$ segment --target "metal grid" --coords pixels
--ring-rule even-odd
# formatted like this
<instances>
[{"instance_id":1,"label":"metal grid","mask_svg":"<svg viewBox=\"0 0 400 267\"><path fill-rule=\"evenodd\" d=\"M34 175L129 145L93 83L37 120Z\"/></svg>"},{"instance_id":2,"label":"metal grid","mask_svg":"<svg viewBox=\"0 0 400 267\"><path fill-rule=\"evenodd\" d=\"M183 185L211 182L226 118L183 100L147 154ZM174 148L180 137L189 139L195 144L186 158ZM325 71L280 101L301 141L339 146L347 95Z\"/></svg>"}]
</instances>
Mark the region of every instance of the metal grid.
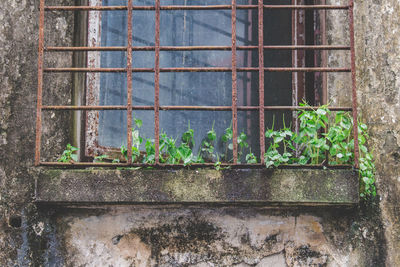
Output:
<instances>
[{"instance_id":1,"label":"metal grid","mask_svg":"<svg viewBox=\"0 0 400 267\"><path fill-rule=\"evenodd\" d=\"M223 163L222 166L244 166L237 163L238 152L237 141L237 111L242 110L252 110L259 111L260 145L260 156L261 162L257 164L246 164L245 167L261 167L264 163L265 141L265 110L285 110L294 111L302 109L310 109L318 107L287 106L264 106L264 72L351 72L352 88L352 107L329 107L333 111L351 111L353 116L354 152L355 163L353 167L357 169L359 165L357 113L357 103L355 65L354 34L354 20L353 16L354 0L349 0L348 5L265 5L262 0L258 0L258 5L237 5L236 0L232 0L231 5L161 6L160 0L155 0L155 6L133 6L133 0L127 0L127 6L45 6L45 0L40 0L39 34L38 74L35 166L76 166L80 167L91 166L156 166L175 167L180 165L161 164L159 160L159 110L195 110L232 111L233 145L233 163ZM132 135L131 131L132 123L132 110L153 110L155 119L155 164L148 164L132 163L132 151L128 148L128 161L124 163L103 163L81 162L68 163L50 162L41 162L40 155L42 127L42 110L127 110L127 147L132 147ZM264 45L264 37L263 14L265 9L314 10L347 10L349 18L350 40L350 46L326 45ZM127 10L127 35L128 41L126 47L44 47L44 37L45 11L106 11ZM101 106L51 106L42 104L43 72L84 72L125 72L127 76L127 105ZM160 46L160 10L231 10L232 46ZM161 72L232 72L232 106L160 106L159 96L160 92L159 76ZM351 68L307 67L264 67L264 50L351 50ZM69 52L72 51L127 51L127 68L43 68L44 52ZM160 68L160 51L199 51L201 50L232 51L232 67L196 67L174 68ZM144 46L136 47L132 46L132 10L155 10L155 46ZM258 9L258 46L236 46L236 13L236 9ZM147 72L154 73L155 89L154 106L132 106L132 72ZM237 106L237 72L245 72L259 72L259 106ZM155 51L155 68L132 68L132 51ZM236 50L258 50L259 67L237 67ZM192 166L213 166L215 163L201 163ZM345 167L349 165L336 165L331 167ZM288 165L293 168L298 165Z\"/></svg>"}]
</instances>

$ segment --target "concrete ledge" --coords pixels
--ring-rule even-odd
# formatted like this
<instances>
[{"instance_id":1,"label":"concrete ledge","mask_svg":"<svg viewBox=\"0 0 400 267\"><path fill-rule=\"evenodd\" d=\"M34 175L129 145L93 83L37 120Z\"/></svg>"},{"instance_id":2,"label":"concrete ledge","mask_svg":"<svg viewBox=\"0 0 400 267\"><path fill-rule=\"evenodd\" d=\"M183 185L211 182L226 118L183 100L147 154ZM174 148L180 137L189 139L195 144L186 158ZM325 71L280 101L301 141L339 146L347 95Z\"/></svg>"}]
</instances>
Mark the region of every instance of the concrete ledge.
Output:
<instances>
[{"instance_id":1,"label":"concrete ledge","mask_svg":"<svg viewBox=\"0 0 400 267\"><path fill-rule=\"evenodd\" d=\"M218 171L210 169L188 170L90 170L42 169L36 183L36 202L52 204L69 204L90 203L94 204L119 203L152 203L156 204L185 203L259 203L285 205L351 205L358 204L359 186L357 173L351 170L291 169L279 169L275 170L265 169L230 170Z\"/></svg>"}]
</instances>

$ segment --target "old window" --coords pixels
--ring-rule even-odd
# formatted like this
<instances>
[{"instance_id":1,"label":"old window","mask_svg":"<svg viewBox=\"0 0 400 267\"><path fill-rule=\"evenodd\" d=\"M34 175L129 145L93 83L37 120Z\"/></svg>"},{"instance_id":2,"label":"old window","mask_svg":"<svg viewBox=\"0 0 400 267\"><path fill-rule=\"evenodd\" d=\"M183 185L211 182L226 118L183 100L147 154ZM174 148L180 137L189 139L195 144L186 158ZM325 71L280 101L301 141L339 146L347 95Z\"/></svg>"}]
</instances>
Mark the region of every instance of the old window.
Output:
<instances>
[{"instance_id":1,"label":"old window","mask_svg":"<svg viewBox=\"0 0 400 267\"><path fill-rule=\"evenodd\" d=\"M265 150L264 128L271 126L274 117L285 118L286 124L296 126L295 110L303 99L316 106L327 102L325 72L350 72L350 67L331 68L326 65L325 50L334 49L350 50L350 46L325 45L325 18L327 9L349 9L352 5L333 6L325 4L325 0L210 0L198 2L187 0L89 0L84 5L65 7L47 7L47 10L62 10L87 12L88 21L87 44L75 50L87 51L87 68L45 68L44 71L87 72L85 85L86 101L84 108L75 107L86 111L85 156L92 157L109 151L118 150L121 145L132 146L131 128L136 117L144 122L141 131L146 137L155 139L155 150L159 150L158 141L161 133L165 131L168 135L177 137L190 126L195 132L196 151L212 125L219 137L230 124L233 132L232 163L238 163L238 147L236 139L241 132L246 133L251 150L261 159ZM46 51L57 51L62 48L50 47ZM283 124L280 118L274 124ZM43 108L38 101L38 111ZM217 145L216 149L224 149Z\"/></svg>"}]
</instances>

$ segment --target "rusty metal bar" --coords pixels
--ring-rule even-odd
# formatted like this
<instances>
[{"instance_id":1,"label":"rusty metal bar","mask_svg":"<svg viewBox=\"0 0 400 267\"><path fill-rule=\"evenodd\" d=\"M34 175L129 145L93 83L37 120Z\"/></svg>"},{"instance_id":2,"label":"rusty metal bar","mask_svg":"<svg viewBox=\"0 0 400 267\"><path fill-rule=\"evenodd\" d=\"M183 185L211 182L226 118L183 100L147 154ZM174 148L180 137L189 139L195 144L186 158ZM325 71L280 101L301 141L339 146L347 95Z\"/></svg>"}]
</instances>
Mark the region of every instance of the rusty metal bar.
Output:
<instances>
[{"instance_id":1,"label":"rusty metal bar","mask_svg":"<svg viewBox=\"0 0 400 267\"><path fill-rule=\"evenodd\" d=\"M128 6L45 6L45 11L105 11L128 10ZM263 9L327 9L336 10L345 9L349 9L349 5L263 5ZM171 5L167 6L160 6L160 10L223 10L227 10L231 9L231 5L208 5L210 6L200 5L187 6L181 5ZM132 10L156 10L156 7L152 6L132 6ZM237 5L237 9L257 9L259 5Z\"/></svg>"},{"instance_id":2,"label":"rusty metal bar","mask_svg":"<svg viewBox=\"0 0 400 267\"><path fill-rule=\"evenodd\" d=\"M126 51L128 47L124 46L119 46L117 47L46 47L44 48L45 52L60 52L79 51Z\"/></svg>"},{"instance_id":3,"label":"rusty metal bar","mask_svg":"<svg viewBox=\"0 0 400 267\"><path fill-rule=\"evenodd\" d=\"M60 106L48 105L46 106L42 106L42 110L127 110L127 106Z\"/></svg>"},{"instance_id":4,"label":"rusty metal bar","mask_svg":"<svg viewBox=\"0 0 400 267\"><path fill-rule=\"evenodd\" d=\"M264 72L351 72L352 78L352 107L329 107L333 111L352 111L354 123L353 127L355 154L355 168L359 167L356 82L355 69L354 20L353 14L354 0L349 0L349 5L263 5L264 0L259 0L257 5L237 5L236 0L232 0L231 5L187 6L180 5L172 6L161 6L160 0L155 0L155 6L133 6L133 0L128 0L127 6L45 6L45 0L40 0L38 76L38 91L36 135L35 165L52 166L70 166L83 167L90 166L107 167L130 166L154 166L154 164L140 164L132 163L132 151L128 148L128 162L116 164L112 163L76 163L40 162L41 114L42 110L127 110L127 135L128 147L132 146L132 110L154 110L155 115L155 164L159 167L180 167L184 164L169 165L159 163L159 110L193 110L232 111L233 145L233 163L224 163L220 166L247 167L261 167L264 161L265 143L264 133L265 129L265 111L272 110L314 110L319 107L287 106L264 106ZM263 19L264 9L321 10L348 9L350 28L350 46L336 45L274 45L264 46L264 38ZM104 47L44 47L44 11L88 11L90 10L104 11L111 10L128 10L128 46ZM127 72L127 106L66 106L42 105L43 72ZM218 10L220 9L231 10L232 46L160 46L160 10ZM159 97L159 80L160 72L232 72L232 106L160 106ZM264 50L351 50L351 68L307 67L264 67ZM127 68L43 68L43 62L44 52L67 52L70 51L127 51ZM260 164L237 164L237 114L238 110L252 110L260 112ZM160 68L160 51L201 51L203 50L232 51L232 67L200 67ZM155 10L155 46L132 47L132 10ZM258 9L258 28L259 38L257 46L236 46L236 9ZM155 72L155 99L154 106L132 106L132 72ZM259 93L260 97L258 106L237 106L237 72L255 72L259 71ZM155 68L132 68L132 51L155 51ZM259 66L237 68L237 50L257 50L259 54ZM196 167L213 167L214 163L192 164ZM306 167L322 167L322 165L306 165ZM284 167L305 167L297 165L287 165ZM348 165L338 165L333 167L351 167Z\"/></svg>"},{"instance_id":5,"label":"rusty metal bar","mask_svg":"<svg viewBox=\"0 0 400 267\"><path fill-rule=\"evenodd\" d=\"M272 46L263 46L264 49L275 50L350 50L350 46L336 45L274 45Z\"/></svg>"},{"instance_id":6,"label":"rusty metal bar","mask_svg":"<svg viewBox=\"0 0 400 267\"><path fill-rule=\"evenodd\" d=\"M231 35L232 49L231 48L232 54L232 130L233 136L232 140L233 146L233 163L237 165L238 159L238 146L237 141L238 131L237 126L238 128L237 107L237 67L236 44L236 0L232 0L231 5L231 31L232 31Z\"/></svg>"},{"instance_id":7,"label":"rusty metal bar","mask_svg":"<svg viewBox=\"0 0 400 267\"><path fill-rule=\"evenodd\" d=\"M46 6L45 9L47 11L88 11L95 10L99 11L120 10L129 10L128 6ZM211 5L207 6L201 5L191 6L175 5L169 6L160 6L160 10L214 10L229 9L232 7L229 5ZM142 10L151 11L156 10L156 6L132 6L132 10ZM247 7L252 8L252 5ZM244 5L243 8L247 8Z\"/></svg>"},{"instance_id":8,"label":"rusty metal bar","mask_svg":"<svg viewBox=\"0 0 400 267\"><path fill-rule=\"evenodd\" d=\"M38 49L38 78L37 99L37 103L36 124L36 128L35 151L35 166L38 166L40 162L41 134L42 132L42 119L41 115L42 109L42 100L43 92L42 94L43 86L43 71L44 49L44 4L45 0L40 0L39 28L39 35L38 42L39 40Z\"/></svg>"},{"instance_id":9,"label":"rusty metal bar","mask_svg":"<svg viewBox=\"0 0 400 267\"><path fill-rule=\"evenodd\" d=\"M44 72L126 72L126 68L44 68Z\"/></svg>"},{"instance_id":10,"label":"rusty metal bar","mask_svg":"<svg viewBox=\"0 0 400 267\"><path fill-rule=\"evenodd\" d=\"M350 50L350 46L334 45L275 45L271 46L263 46L263 49L270 50ZM127 47L120 47L44 47L45 52L58 52L81 51L126 51ZM230 51L232 46L160 46L160 51L202 51L206 50L225 51ZM152 46L143 46L139 47L132 47L132 51L154 51L156 47ZM254 50L259 49L259 46L237 46L236 49L239 50Z\"/></svg>"},{"instance_id":11,"label":"rusty metal bar","mask_svg":"<svg viewBox=\"0 0 400 267\"><path fill-rule=\"evenodd\" d=\"M127 10L128 8L128 6L45 6L45 11L110 11L123 10Z\"/></svg>"},{"instance_id":12,"label":"rusty metal bar","mask_svg":"<svg viewBox=\"0 0 400 267\"><path fill-rule=\"evenodd\" d=\"M354 0L349 0L349 23L350 35L351 57L351 67L352 89L352 107L353 123L354 145L354 165L355 169L359 169L359 152L358 129L358 123L357 102L356 79L356 75L355 54L355 50L354 27Z\"/></svg>"},{"instance_id":13,"label":"rusty metal bar","mask_svg":"<svg viewBox=\"0 0 400 267\"><path fill-rule=\"evenodd\" d=\"M75 167L79 168L86 167L128 167L154 167L154 164L134 163L131 164L121 163L91 162L73 162L69 163L53 162L39 162L40 166L67 167ZM348 169L352 168L352 165L345 164L339 165L330 165L326 166L318 164L298 165L300 164L288 164L279 166L278 169L293 168L314 168L318 169L327 167L331 169ZM186 168L190 167L194 168L205 167L215 167L215 163L194 163L190 165L186 166L182 164L165 164L161 163L156 166L162 168ZM243 164L225 163L221 163L221 167L246 168L258 168L264 165L260 163L256 164Z\"/></svg>"},{"instance_id":14,"label":"rusty metal bar","mask_svg":"<svg viewBox=\"0 0 400 267\"><path fill-rule=\"evenodd\" d=\"M127 110L128 106L64 106L52 106L48 105L46 106L42 106L42 110ZM233 106L170 106L166 105L164 106L159 106L159 110L199 110L222 111L231 111ZM318 109L318 106L311 107L299 106L264 106L263 109L266 110L289 110L293 111L300 110L314 110ZM258 106L237 106L237 110L245 111L248 110L258 110L261 108ZM154 110L154 106L148 105L146 106L132 106L132 110ZM328 107L332 111L352 111L352 107Z\"/></svg>"},{"instance_id":15,"label":"rusty metal bar","mask_svg":"<svg viewBox=\"0 0 400 267\"><path fill-rule=\"evenodd\" d=\"M160 104L159 100L160 88L159 80L160 72L160 4L160 0L155 0L155 95L154 104L155 130L154 128L155 134L155 164L158 165L159 163L159 139L160 129L159 116Z\"/></svg>"},{"instance_id":16,"label":"rusty metal bar","mask_svg":"<svg viewBox=\"0 0 400 267\"><path fill-rule=\"evenodd\" d=\"M127 73L127 146L127 150L128 164L132 164L132 148L131 150L132 144L132 37L133 39L132 32L132 0L128 0L127 29L127 67L126 69Z\"/></svg>"},{"instance_id":17,"label":"rusty metal bar","mask_svg":"<svg viewBox=\"0 0 400 267\"><path fill-rule=\"evenodd\" d=\"M299 110L315 110L319 108L317 107L313 107L295 106L267 106L263 108L266 110L290 110L294 111ZM329 107L329 110L334 111L351 111L352 109L352 107Z\"/></svg>"},{"instance_id":18,"label":"rusty metal bar","mask_svg":"<svg viewBox=\"0 0 400 267\"><path fill-rule=\"evenodd\" d=\"M156 70L160 72L231 72L233 68L225 67L177 67L173 68L158 68L158 70L153 68L133 68L131 72L155 72ZM351 72L351 68L340 68L318 67L269 67L264 69L264 71L271 72ZM45 68L43 72L126 72L126 68ZM259 67L242 67L240 68L236 68L236 71L241 72L254 72L259 71Z\"/></svg>"},{"instance_id":19,"label":"rusty metal bar","mask_svg":"<svg viewBox=\"0 0 400 267\"><path fill-rule=\"evenodd\" d=\"M264 8L267 9L331 9L335 10L335 9L339 10L340 9L347 9L350 7L347 5L264 5Z\"/></svg>"},{"instance_id":20,"label":"rusty metal bar","mask_svg":"<svg viewBox=\"0 0 400 267\"><path fill-rule=\"evenodd\" d=\"M264 95L264 28L263 23L264 13L263 4L263 0L258 0L258 39L259 67L259 131L260 137L259 135L260 145L260 160L261 164L264 164L265 144L265 118Z\"/></svg>"}]
</instances>

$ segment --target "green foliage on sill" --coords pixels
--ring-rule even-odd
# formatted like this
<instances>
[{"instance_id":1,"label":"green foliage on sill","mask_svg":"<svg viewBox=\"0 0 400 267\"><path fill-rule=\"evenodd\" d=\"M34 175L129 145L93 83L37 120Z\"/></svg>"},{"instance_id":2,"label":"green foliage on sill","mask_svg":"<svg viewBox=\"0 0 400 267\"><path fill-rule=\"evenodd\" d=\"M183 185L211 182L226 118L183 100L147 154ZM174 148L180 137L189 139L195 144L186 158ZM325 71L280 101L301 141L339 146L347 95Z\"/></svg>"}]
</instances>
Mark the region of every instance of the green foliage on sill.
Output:
<instances>
[{"instance_id":1,"label":"green foliage on sill","mask_svg":"<svg viewBox=\"0 0 400 267\"><path fill-rule=\"evenodd\" d=\"M323 164L328 163L329 165L354 164L353 119L349 112L340 111L332 114L327 105L314 109L297 111L298 127L297 133L286 126L283 117L283 128L275 130L273 122L272 128L266 130L265 135L269 143L264 156L266 168L272 168L287 164L297 164L301 165L314 164ZM222 162L232 162L233 140L232 123L220 138L223 145L224 154L215 151L215 144L217 140L217 135L214 129L214 122L201 144L197 156L192 152L195 146L194 131L188 122L188 129L181 135L179 143L177 138L170 137L162 131L159 138L159 159L162 164L182 164L186 166L197 163L213 162L216 170L223 170ZM358 125L360 194L363 198L376 196L375 179L375 167L372 155L366 145L368 139L367 126L359 120ZM140 136L140 129L143 123L140 119L134 118L134 126L132 130L132 162L151 164L155 163L155 140ZM252 153L248 143L246 134L242 132L237 136L238 156L238 164L244 158L247 164L254 164L259 162L256 156ZM75 153L78 149L69 144L58 161L65 162L78 161ZM112 159L107 155L99 155L94 158L95 162L111 161L118 164L121 159ZM128 158L128 151L125 146L121 146L121 155L127 162ZM310 107L306 104L301 104L305 107Z\"/></svg>"},{"instance_id":2,"label":"green foliage on sill","mask_svg":"<svg viewBox=\"0 0 400 267\"><path fill-rule=\"evenodd\" d=\"M58 162L65 163L69 163L74 161L78 161L78 156L76 153L78 150L79 149L75 147L70 144L67 144L66 148L63 152L59 159L58 158Z\"/></svg>"},{"instance_id":3,"label":"green foliage on sill","mask_svg":"<svg viewBox=\"0 0 400 267\"><path fill-rule=\"evenodd\" d=\"M333 116L327 106L322 106L314 110L302 110L298 111L297 116L299 123L299 131L295 132L285 126L282 129L276 130L272 127L266 131L265 136L270 140L270 144L264 156L266 167L277 167L284 164L297 164L301 165L312 164L322 164L327 163L330 165L349 164L354 165L354 148L353 125L353 119L350 113L341 111L337 112ZM375 167L372 155L367 148L366 143L369 137L367 131L367 125L358 119L359 164L360 192L361 197L376 197L375 178ZM309 107L306 103L301 105Z\"/></svg>"}]
</instances>

